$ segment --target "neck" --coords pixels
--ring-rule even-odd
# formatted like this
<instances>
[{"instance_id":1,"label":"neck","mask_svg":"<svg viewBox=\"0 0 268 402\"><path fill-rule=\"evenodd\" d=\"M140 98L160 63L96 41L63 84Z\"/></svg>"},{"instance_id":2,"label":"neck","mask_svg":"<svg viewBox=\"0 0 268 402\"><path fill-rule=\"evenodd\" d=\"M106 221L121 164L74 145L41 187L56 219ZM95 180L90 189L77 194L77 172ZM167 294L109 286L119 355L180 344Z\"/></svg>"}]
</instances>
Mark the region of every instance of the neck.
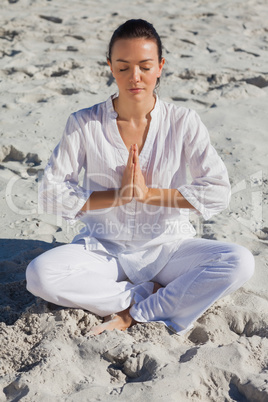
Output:
<instances>
[{"instance_id":1,"label":"neck","mask_svg":"<svg viewBox=\"0 0 268 402\"><path fill-rule=\"evenodd\" d=\"M153 109L155 105L156 99L153 93L150 97L140 102L136 102L138 101L133 99L134 100L125 99L119 94L119 97L115 98L113 102L114 108L118 115L121 120L142 120L148 117L150 113Z\"/></svg>"}]
</instances>

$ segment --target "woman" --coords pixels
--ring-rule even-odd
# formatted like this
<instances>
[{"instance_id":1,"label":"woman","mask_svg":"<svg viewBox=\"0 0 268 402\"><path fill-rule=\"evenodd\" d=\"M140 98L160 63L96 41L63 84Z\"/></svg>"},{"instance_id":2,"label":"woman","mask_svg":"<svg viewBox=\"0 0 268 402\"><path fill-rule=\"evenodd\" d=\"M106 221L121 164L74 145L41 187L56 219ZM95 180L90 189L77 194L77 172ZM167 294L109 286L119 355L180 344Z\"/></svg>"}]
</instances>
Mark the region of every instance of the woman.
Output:
<instances>
[{"instance_id":1,"label":"woman","mask_svg":"<svg viewBox=\"0 0 268 402\"><path fill-rule=\"evenodd\" d=\"M118 86L118 93L110 97L107 101L72 114L67 123L62 139L54 151L46 168L40 191L40 198L46 212L59 214L67 219L80 219L85 225L84 229L76 236L71 244L58 247L46 252L31 262L27 269L27 287L30 292L56 304L68 307L83 308L104 318L104 322L92 330L93 335L115 328L123 330L138 322L161 321L174 331L181 334L187 332L198 317L217 300L241 287L253 275L254 261L252 254L242 246L205 239L194 239L195 232L188 219L190 209L201 215L206 219L226 208L229 202L230 186L225 166L210 143L208 132L198 116L194 111L161 101L154 92L160 78L165 61L162 55L162 43L153 26L144 20L130 20L122 24L114 33L109 44L108 63ZM192 177L192 183L187 183L185 171L188 163ZM78 175L84 167L83 187L78 186Z\"/></svg>"}]
</instances>

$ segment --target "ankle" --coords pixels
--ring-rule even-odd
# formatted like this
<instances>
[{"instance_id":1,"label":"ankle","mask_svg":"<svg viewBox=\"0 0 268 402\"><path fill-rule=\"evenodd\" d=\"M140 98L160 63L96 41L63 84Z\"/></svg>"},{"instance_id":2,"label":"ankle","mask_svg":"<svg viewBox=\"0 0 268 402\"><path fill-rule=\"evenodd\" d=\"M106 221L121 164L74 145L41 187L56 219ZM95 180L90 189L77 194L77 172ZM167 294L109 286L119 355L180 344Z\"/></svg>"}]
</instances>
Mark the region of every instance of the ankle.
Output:
<instances>
[{"instance_id":1,"label":"ankle","mask_svg":"<svg viewBox=\"0 0 268 402\"><path fill-rule=\"evenodd\" d=\"M130 314L129 312L130 308L126 308L128 309L122 311L116 314L124 321L124 322L127 328L131 327L132 326L138 322L134 320L134 319Z\"/></svg>"},{"instance_id":2,"label":"ankle","mask_svg":"<svg viewBox=\"0 0 268 402\"><path fill-rule=\"evenodd\" d=\"M163 287L163 286L156 282L154 282L153 294L157 292L159 289Z\"/></svg>"}]
</instances>

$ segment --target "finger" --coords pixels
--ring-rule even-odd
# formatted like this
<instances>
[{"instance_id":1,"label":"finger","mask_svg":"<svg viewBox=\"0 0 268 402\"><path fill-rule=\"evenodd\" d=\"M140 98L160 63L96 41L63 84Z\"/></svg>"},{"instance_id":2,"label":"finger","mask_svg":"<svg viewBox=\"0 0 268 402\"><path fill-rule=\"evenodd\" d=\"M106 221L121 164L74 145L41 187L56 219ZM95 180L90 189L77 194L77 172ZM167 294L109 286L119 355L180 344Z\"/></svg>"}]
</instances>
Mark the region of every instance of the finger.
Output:
<instances>
[{"instance_id":1,"label":"finger","mask_svg":"<svg viewBox=\"0 0 268 402\"><path fill-rule=\"evenodd\" d=\"M135 171L135 166L133 162L130 167L131 171L131 181L133 182Z\"/></svg>"},{"instance_id":2,"label":"finger","mask_svg":"<svg viewBox=\"0 0 268 402\"><path fill-rule=\"evenodd\" d=\"M130 171L131 175L130 182L131 182L132 194L132 198L134 195L134 188L133 183L134 185L134 180L135 166L133 162L131 165Z\"/></svg>"},{"instance_id":3,"label":"finger","mask_svg":"<svg viewBox=\"0 0 268 402\"><path fill-rule=\"evenodd\" d=\"M134 172L133 182L134 190L134 195L138 197L140 196L141 188L140 190L141 178L141 173L140 169L138 169L137 165L135 165Z\"/></svg>"},{"instance_id":4,"label":"finger","mask_svg":"<svg viewBox=\"0 0 268 402\"><path fill-rule=\"evenodd\" d=\"M142 172L140 166L139 159L137 159L137 162L135 164L135 174L138 176L142 175Z\"/></svg>"},{"instance_id":5,"label":"finger","mask_svg":"<svg viewBox=\"0 0 268 402\"><path fill-rule=\"evenodd\" d=\"M135 169L134 172L135 178L139 178L137 177L139 176L141 172L139 164L139 161L136 161L138 162L134 164Z\"/></svg>"},{"instance_id":6,"label":"finger","mask_svg":"<svg viewBox=\"0 0 268 402\"><path fill-rule=\"evenodd\" d=\"M133 162L134 150L132 144L129 151L129 154L127 163L130 167Z\"/></svg>"},{"instance_id":7,"label":"finger","mask_svg":"<svg viewBox=\"0 0 268 402\"><path fill-rule=\"evenodd\" d=\"M139 161L138 150L138 146L139 145L135 144L134 153L134 157L133 159L134 163L138 165L139 167Z\"/></svg>"}]
</instances>

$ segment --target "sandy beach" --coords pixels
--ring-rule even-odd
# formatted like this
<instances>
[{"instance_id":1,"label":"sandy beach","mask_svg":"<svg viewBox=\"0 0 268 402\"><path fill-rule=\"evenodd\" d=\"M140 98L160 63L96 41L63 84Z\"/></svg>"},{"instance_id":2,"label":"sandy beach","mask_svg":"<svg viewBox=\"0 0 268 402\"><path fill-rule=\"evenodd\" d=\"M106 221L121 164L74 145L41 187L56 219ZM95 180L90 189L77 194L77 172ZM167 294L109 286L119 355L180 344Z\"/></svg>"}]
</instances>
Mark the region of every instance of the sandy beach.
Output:
<instances>
[{"instance_id":1,"label":"sandy beach","mask_svg":"<svg viewBox=\"0 0 268 402\"><path fill-rule=\"evenodd\" d=\"M0 401L46 402L53 401L83 402L136 401L148 402L221 401L268 402L268 180L267 154L268 100L268 6L266 0L218 0L166 1L160 0L123 2L115 1L3 0L0 6L0 204L1 224L0 249ZM214 146L226 164L232 187L232 197L229 208L209 221L204 221L193 214L192 219L199 237L238 243L250 249L256 260L255 275L243 288L213 305L195 324L193 329L184 336L177 336L160 323L138 324L124 332L117 331L105 332L95 338L88 334L92 326L101 322L100 318L84 310L62 308L34 297L26 290L25 269L32 259L46 250L71 241L81 228L80 222L72 225L57 217L43 214L37 203L38 185L49 157L60 138L70 113L105 100L118 90L106 61L107 46L112 33L117 26L129 18L143 18L153 23L163 40L166 62L158 93L163 100L196 110L208 128Z\"/></svg>"}]
</instances>

